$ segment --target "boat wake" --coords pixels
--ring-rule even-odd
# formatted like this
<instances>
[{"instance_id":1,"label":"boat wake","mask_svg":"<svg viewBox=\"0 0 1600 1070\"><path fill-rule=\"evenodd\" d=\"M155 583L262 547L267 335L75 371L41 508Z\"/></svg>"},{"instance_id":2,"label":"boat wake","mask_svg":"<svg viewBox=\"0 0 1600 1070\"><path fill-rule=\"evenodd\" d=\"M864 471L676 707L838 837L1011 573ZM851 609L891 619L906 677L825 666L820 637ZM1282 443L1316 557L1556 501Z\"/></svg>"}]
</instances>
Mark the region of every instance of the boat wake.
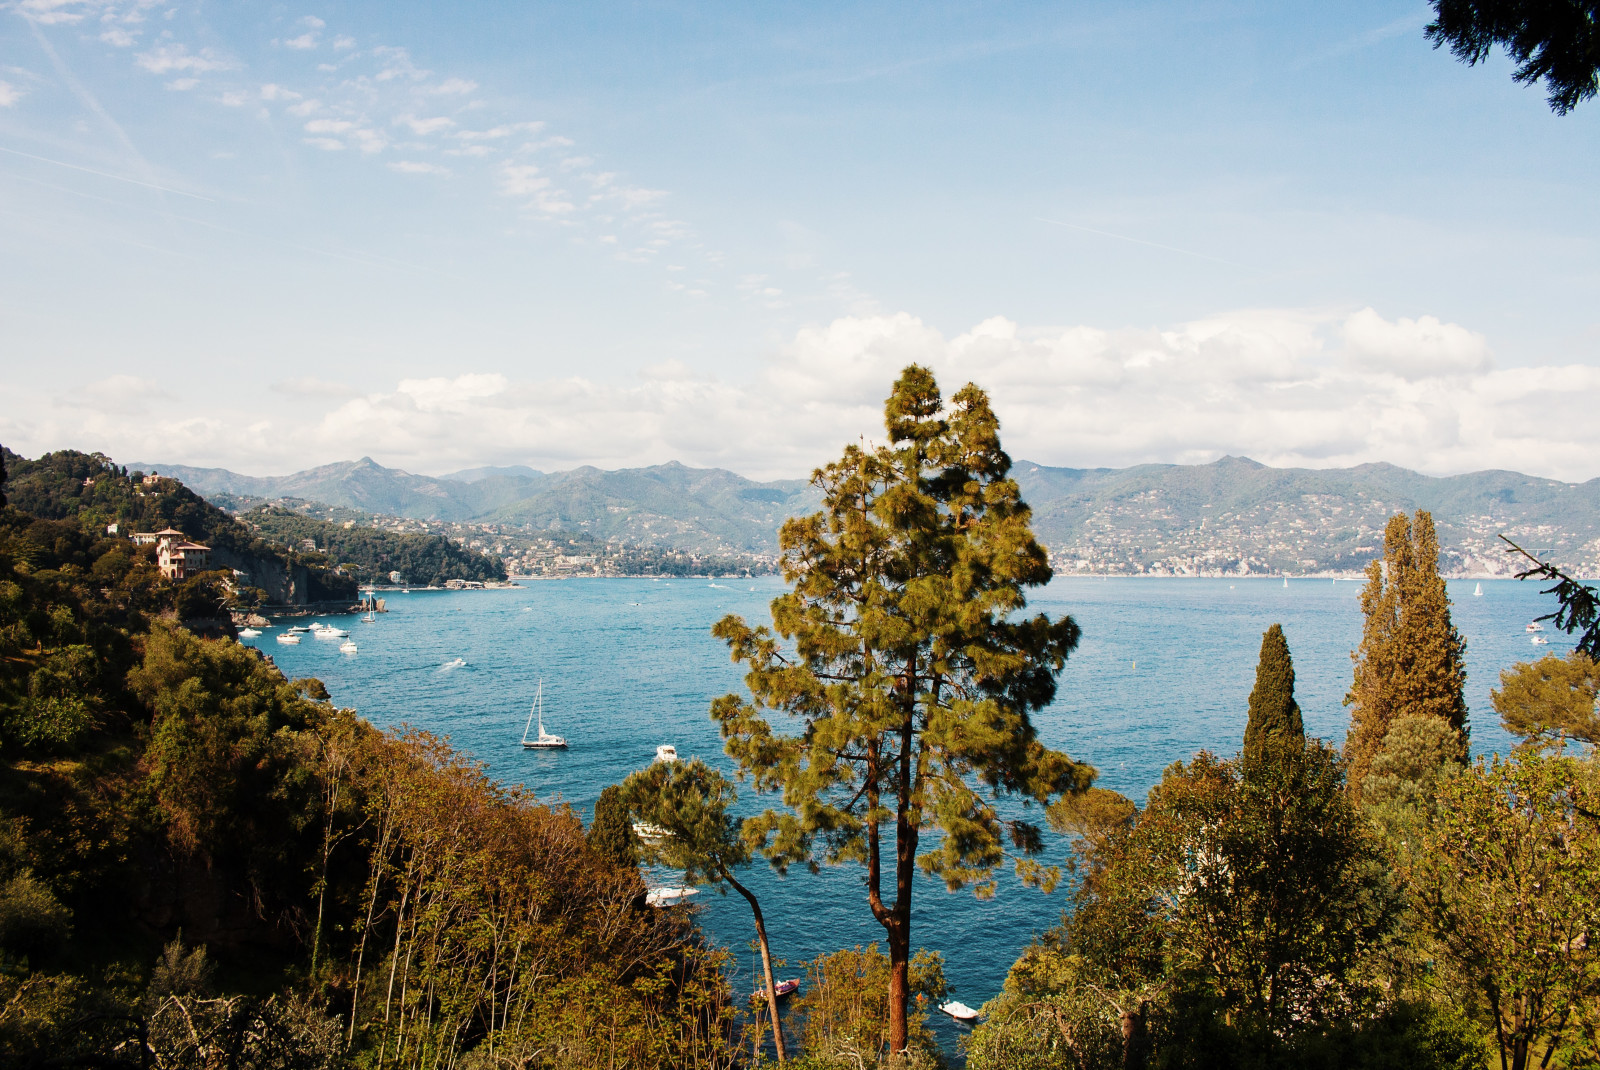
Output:
<instances>
[{"instance_id":1,"label":"boat wake","mask_svg":"<svg viewBox=\"0 0 1600 1070\"><path fill-rule=\"evenodd\" d=\"M445 662L441 665L438 672L443 673L464 667L468 664L463 657L458 657Z\"/></svg>"}]
</instances>

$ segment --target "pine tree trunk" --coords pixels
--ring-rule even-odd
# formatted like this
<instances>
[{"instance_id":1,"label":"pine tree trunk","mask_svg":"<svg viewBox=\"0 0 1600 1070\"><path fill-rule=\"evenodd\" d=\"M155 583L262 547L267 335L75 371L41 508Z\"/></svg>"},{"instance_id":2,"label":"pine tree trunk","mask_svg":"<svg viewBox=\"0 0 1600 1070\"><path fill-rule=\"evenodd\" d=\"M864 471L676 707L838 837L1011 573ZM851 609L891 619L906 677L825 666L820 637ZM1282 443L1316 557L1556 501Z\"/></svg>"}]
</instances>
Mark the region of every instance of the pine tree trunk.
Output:
<instances>
[{"instance_id":1,"label":"pine tree trunk","mask_svg":"<svg viewBox=\"0 0 1600 1070\"><path fill-rule=\"evenodd\" d=\"M764 918L756 897L728 873L727 868L721 868L721 877L748 901L752 911L762 958L766 996L773 1029L775 1046L778 1062L782 1065L786 1060L786 1050L779 1013L778 996L776 992L768 938L764 924Z\"/></svg>"}]
</instances>

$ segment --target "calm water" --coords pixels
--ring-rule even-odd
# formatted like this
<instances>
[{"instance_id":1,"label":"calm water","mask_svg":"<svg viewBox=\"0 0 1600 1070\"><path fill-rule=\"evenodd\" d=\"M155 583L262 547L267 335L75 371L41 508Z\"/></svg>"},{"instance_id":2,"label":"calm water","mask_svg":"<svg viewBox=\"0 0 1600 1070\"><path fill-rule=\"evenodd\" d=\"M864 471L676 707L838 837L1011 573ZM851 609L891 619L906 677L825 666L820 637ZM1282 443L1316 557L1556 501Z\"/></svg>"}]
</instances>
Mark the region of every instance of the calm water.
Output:
<instances>
[{"instance_id":1,"label":"calm water","mask_svg":"<svg viewBox=\"0 0 1600 1070\"><path fill-rule=\"evenodd\" d=\"M340 655L337 642L307 638L297 647L275 642L276 627L255 641L290 675L322 678L337 703L355 707L376 725L412 724L447 736L507 782L524 784L545 801L568 801L588 818L601 788L651 761L660 742L730 769L708 711L712 697L740 688L739 674L708 630L726 612L762 621L780 583L772 578L750 581L594 579L538 582L513 590L395 594L374 626L328 616L360 642L359 655ZM1066 578L1037 593L1031 608L1075 617L1085 636L1062 676L1058 700L1036 719L1043 741L1099 768L1100 784L1141 800L1165 766L1205 748L1232 755L1239 747L1261 634L1273 621L1283 624L1296 665L1298 697L1309 733L1339 743L1349 722L1341 701L1351 678L1350 654L1360 637L1359 582L1326 580L1190 580ZM1007 882L988 903L923 880L913 921L914 945L943 951L957 997L975 1007L998 992L1010 963L1034 934L1057 923L1065 901ZM1487 696L1501 668L1573 645L1548 631L1550 646L1531 646L1523 625L1555 606L1530 583L1483 581L1483 597L1472 597L1473 581L1451 582L1455 624L1467 640L1473 751L1509 750ZM795 965L822 952L882 940L866 906L859 867L778 878L763 868L752 872L776 953ZM705 892L701 922L740 959L737 987L754 988L750 914L742 899ZM570 751L525 752L518 743L539 677L544 677L546 729L568 737ZM956 1026L938 1016L947 1051Z\"/></svg>"}]
</instances>

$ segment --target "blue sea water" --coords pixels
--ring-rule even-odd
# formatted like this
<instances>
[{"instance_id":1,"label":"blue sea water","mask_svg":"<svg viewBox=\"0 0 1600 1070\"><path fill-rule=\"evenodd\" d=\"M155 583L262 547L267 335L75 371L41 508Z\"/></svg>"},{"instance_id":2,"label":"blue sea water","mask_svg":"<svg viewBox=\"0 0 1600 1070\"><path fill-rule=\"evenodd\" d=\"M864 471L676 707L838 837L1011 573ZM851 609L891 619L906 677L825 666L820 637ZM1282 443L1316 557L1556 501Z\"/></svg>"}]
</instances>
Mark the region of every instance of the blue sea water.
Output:
<instances>
[{"instance_id":1,"label":"blue sea water","mask_svg":"<svg viewBox=\"0 0 1600 1070\"><path fill-rule=\"evenodd\" d=\"M318 676L339 705L352 706L376 726L413 725L447 736L504 782L522 784L544 801L570 803L588 819L600 790L650 762L659 743L733 771L708 712L712 698L741 688L740 674L709 630L727 612L763 623L780 581L604 579L544 581L509 590L394 594L375 625L338 615L323 618L351 631L360 653L343 656L336 642L308 637L297 647L274 642L283 622L254 641L292 677ZM1035 718L1042 741L1098 768L1099 783L1141 801L1164 767L1203 748L1230 755L1238 750L1262 632L1274 621L1283 624L1297 671L1297 695L1309 734L1341 743L1349 720L1343 702L1361 629L1358 582L1323 579L1152 579L1071 577L1035 592L1029 609L1076 618L1084 637L1061 677L1057 701ZM1034 935L1059 922L1066 890L1047 896L1007 879L991 901L921 880L913 920L913 945L943 952L956 997L976 1007L998 992L1011 962ZM1547 631L1549 646L1532 646L1523 626L1555 605L1533 583L1483 581L1483 597L1472 596L1474 581L1450 582L1454 619L1466 642L1473 753L1510 750L1488 699L1502 668L1573 647L1568 637ZM778 876L759 866L749 876L763 906L775 953L790 963L783 975L799 975L801 961L838 948L883 940L868 910L859 866ZM756 987L749 910L742 898L701 893L701 923L736 954L738 991ZM544 683L546 729L569 739L568 751L529 752L518 744L539 679ZM957 1026L938 1015L934 1026L952 1054ZM1065 841L1051 841L1051 861L1065 858Z\"/></svg>"}]
</instances>

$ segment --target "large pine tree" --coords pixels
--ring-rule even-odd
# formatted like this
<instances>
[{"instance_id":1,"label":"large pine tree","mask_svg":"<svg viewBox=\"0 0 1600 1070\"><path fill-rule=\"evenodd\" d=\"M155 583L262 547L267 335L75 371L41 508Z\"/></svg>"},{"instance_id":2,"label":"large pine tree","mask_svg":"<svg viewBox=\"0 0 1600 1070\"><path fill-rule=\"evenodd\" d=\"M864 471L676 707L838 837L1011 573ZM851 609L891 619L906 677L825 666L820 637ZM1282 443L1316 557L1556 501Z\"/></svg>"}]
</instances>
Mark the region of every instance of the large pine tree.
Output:
<instances>
[{"instance_id":1,"label":"large pine tree","mask_svg":"<svg viewBox=\"0 0 1600 1070\"><path fill-rule=\"evenodd\" d=\"M915 365L905 368L885 406L888 446L853 446L812 478L824 495L821 512L787 521L781 532L784 577L792 589L772 602L773 627L753 627L730 615L714 628L747 672L750 701L728 694L712 705L730 754L760 793L782 793L784 808L747 821L744 832L776 866L862 863L870 913L885 929L891 967L888 996L890 1052L907 1046L913 888L918 872L991 896L1008 855L1022 879L1050 887L1060 874L1035 860L1045 846L1040 828L994 800L1005 793L1044 805L1090 786L1095 770L1041 744L1030 718L1056 695L1057 678L1080 636L1071 617L1024 616L1025 589L1049 582L1051 570L999 441L999 423L984 393L969 383L946 404L930 371ZM767 710L797 719L798 725L768 722Z\"/></svg>"},{"instance_id":2,"label":"large pine tree","mask_svg":"<svg viewBox=\"0 0 1600 1070\"><path fill-rule=\"evenodd\" d=\"M1352 655L1355 665L1353 685L1344 702L1352 708L1352 723L1345 745L1350 790L1359 797L1362 784L1392 725L1401 718L1423 716L1437 717L1466 737L1464 642L1450 620L1450 601L1438 569L1438 543L1431 514L1419 509L1412 518L1398 513L1385 525L1384 558L1370 563L1361 601L1366 620L1361 647Z\"/></svg>"},{"instance_id":3,"label":"large pine tree","mask_svg":"<svg viewBox=\"0 0 1600 1070\"><path fill-rule=\"evenodd\" d=\"M1249 698L1249 714L1243 745L1246 770L1265 753L1280 746L1303 747L1305 738L1301 712L1294 697L1294 670L1287 642L1280 624L1274 623L1264 634L1259 656L1255 684Z\"/></svg>"}]
</instances>

